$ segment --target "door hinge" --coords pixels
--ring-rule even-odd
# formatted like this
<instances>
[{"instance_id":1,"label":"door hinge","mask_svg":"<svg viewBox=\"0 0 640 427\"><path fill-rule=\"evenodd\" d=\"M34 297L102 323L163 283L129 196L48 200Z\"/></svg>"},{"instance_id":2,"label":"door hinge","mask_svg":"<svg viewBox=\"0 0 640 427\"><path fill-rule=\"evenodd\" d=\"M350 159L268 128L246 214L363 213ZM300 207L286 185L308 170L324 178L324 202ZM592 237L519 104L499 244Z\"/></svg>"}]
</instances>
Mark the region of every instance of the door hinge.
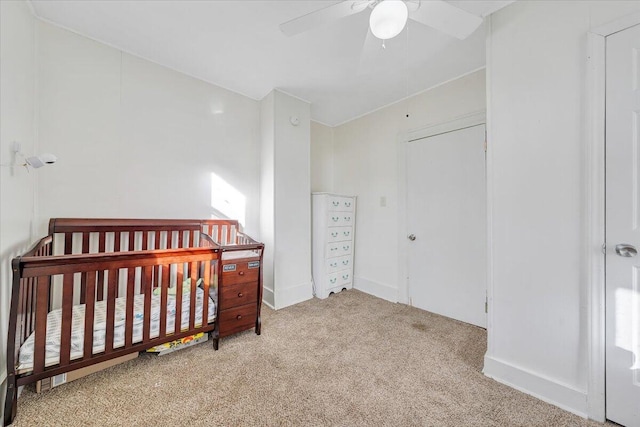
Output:
<instances>
[{"instance_id":1,"label":"door hinge","mask_svg":"<svg viewBox=\"0 0 640 427\"><path fill-rule=\"evenodd\" d=\"M602 248L601 246L602 253L606 255L606 243L603 243Z\"/></svg>"},{"instance_id":2,"label":"door hinge","mask_svg":"<svg viewBox=\"0 0 640 427\"><path fill-rule=\"evenodd\" d=\"M486 138L483 145L484 150L485 154L487 151L487 142Z\"/></svg>"},{"instance_id":3,"label":"door hinge","mask_svg":"<svg viewBox=\"0 0 640 427\"><path fill-rule=\"evenodd\" d=\"M488 299L486 299L485 302L485 313L488 313Z\"/></svg>"}]
</instances>

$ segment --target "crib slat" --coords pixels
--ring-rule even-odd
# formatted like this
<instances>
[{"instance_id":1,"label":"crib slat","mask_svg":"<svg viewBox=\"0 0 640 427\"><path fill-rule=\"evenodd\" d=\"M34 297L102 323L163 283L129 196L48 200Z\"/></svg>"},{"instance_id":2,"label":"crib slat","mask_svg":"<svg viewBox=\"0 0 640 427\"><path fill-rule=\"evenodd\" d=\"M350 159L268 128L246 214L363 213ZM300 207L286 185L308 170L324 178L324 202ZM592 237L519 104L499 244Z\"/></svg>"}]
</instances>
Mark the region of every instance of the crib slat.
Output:
<instances>
[{"instance_id":1,"label":"crib slat","mask_svg":"<svg viewBox=\"0 0 640 427\"><path fill-rule=\"evenodd\" d=\"M169 265L166 264L162 266L162 281L161 288L160 311L160 317L159 336L162 337L166 336L167 309L167 298L169 283L170 283L169 278L170 278Z\"/></svg>"},{"instance_id":2,"label":"crib slat","mask_svg":"<svg viewBox=\"0 0 640 427\"><path fill-rule=\"evenodd\" d=\"M86 274L81 274L80 289L80 304L85 304L86 302Z\"/></svg>"},{"instance_id":3,"label":"crib slat","mask_svg":"<svg viewBox=\"0 0 640 427\"><path fill-rule=\"evenodd\" d=\"M103 253L105 252L106 242L106 234L104 231L100 231L98 234L98 244L99 248L98 251L99 253Z\"/></svg>"},{"instance_id":4,"label":"crib slat","mask_svg":"<svg viewBox=\"0 0 640 427\"><path fill-rule=\"evenodd\" d=\"M65 233L64 244L64 254L71 254L72 252L72 241L73 233L71 232L67 232L69 233Z\"/></svg>"},{"instance_id":5,"label":"crib slat","mask_svg":"<svg viewBox=\"0 0 640 427\"><path fill-rule=\"evenodd\" d=\"M151 307L152 285L152 267L147 266L143 268L143 282L141 285L141 289L144 289L144 307L143 330L143 342L148 342L150 338L150 321Z\"/></svg>"},{"instance_id":6,"label":"crib slat","mask_svg":"<svg viewBox=\"0 0 640 427\"><path fill-rule=\"evenodd\" d=\"M82 235L82 253L89 253L89 249L90 233L88 232L83 232Z\"/></svg>"},{"instance_id":7,"label":"crib slat","mask_svg":"<svg viewBox=\"0 0 640 427\"><path fill-rule=\"evenodd\" d=\"M202 326L208 325L208 320L209 292L209 288L211 276L212 261L203 261L202 264L204 265L203 284L203 309Z\"/></svg>"},{"instance_id":8,"label":"crib slat","mask_svg":"<svg viewBox=\"0 0 640 427\"><path fill-rule=\"evenodd\" d=\"M191 289L190 297L189 326L190 329L194 329L195 325L196 305L196 298L197 278L198 269L197 262L191 262L190 265L190 271L191 275L190 279Z\"/></svg>"},{"instance_id":9,"label":"crib slat","mask_svg":"<svg viewBox=\"0 0 640 427\"><path fill-rule=\"evenodd\" d=\"M107 319L106 326L105 349L105 353L109 353L112 352L114 345L114 336L115 314L115 305L117 286L117 282L118 270L108 270L107 308Z\"/></svg>"},{"instance_id":10,"label":"crib slat","mask_svg":"<svg viewBox=\"0 0 640 427\"><path fill-rule=\"evenodd\" d=\"M80 304L84 304L86 301L86 274L81 275L80 296ZM89 249L90 233L86 232L82 232L82 248L81 250L83 254L89 253Z\"/></svg>"},{"instance_id":11,"label":"crib slat","mask_svg":"<svg viewBox=\"0 0 640 427\"><path fill-rule=\"evenodd\" d=\"M175 312L175 318L174 333L176 334L180 333L181 329L182 309L183 286L184 276L184 264L179 262L178 267L177 277L176 292L176 296L175 305L176 303Z\"/></svg>"},{"instance_id":12,"label":"crib slat","mask_svg":"<svg viewBox=\"0 0 640 427\"><path fill-rule=\"evenodd\" d=\"M40 373L44 371L45 363L47 316L49 309L49 282L47 276L41 276L37 278L36 310L35 329L34 361L33 372L36 373Z\"/></svg>"},{"instance_id":13,"label":"crib slat","mask_svg":"<svg viewBox=\"0 0 640 427\"><path fill-rule=\"evenodd\" d=\"M63 365L67 365L70 360L71 337L72 325L73 293L73 274L65 274L63 277L62 311L61 335L60 346L60 363Z\"/></svg>"},{"instance_id":14,"label":"crib slat","mask_svg":"<svg viewBox=\"0 0 640 427\"><path fill-rule=\"evenodd\" d=\"M24 291L20 293L20 311L19 311L22 315L23 321L19 322L20 327L19 336L21 341L19 342L24 342L26 333L26 330L28 326L29 306L29 292L30 284L29 279L21 279L21 287ZM25 281L27 285L24 288Z\"/></svg>"},{"instance_id":15,"label":"crib slat","mask_svg":"<svg viewBox=\"0 0 640 427\"><path fill-rule=\"evenodd\" d=\"M148 248L148 232L144 231L143 233L142 231L142 245L141 250L147 250Z\"/></svg>"},{"instance_id":16,"label":"crib slat","mask_svg":"<svg viewBox=\"0 0 640 427\"><path fill-rule=\"evenodd\" d=\"M22 288L25 290L19 293L19 305L17 323L19 327L18 335L21 343L24 341L24 335L26 320L27 313L26 309L27 305L27 300L26 289ZM23 321L20 321L20 316L22 316ZM22 280L21 285L24 283Z\"/></svg>"},{"instance_id":17,"label":"crib slat","mask_svg":"<svg viewBox=\"0 0 640 427\"><path fill-rule=\"evenodd\" d=\"M129 347L132 343L134 313L135 284L135 269L130 267L127 271L127 281L126 304L125 332L125 346Z\"/></svg>"},{"instance_id":18,"label":"crib slat","mask_svg":"<svg viewBox=\"0 0 640 427\"><path fill-rule=\"evenodd\" d=\"M90 358L93 353L93 338L94 322L96 283L96 272L90 271L82 274L82 279L86 284L86 294L90 297L86 300L85 309L84 340L84 358Z\"/></svg>"},{"instance_id":19,"label":"crib slat","mask_svg":"<svg viewBox=\"0 0 640 427\"><path fill-rule=\"evenodd\" d=\"M31 331L33 331L34 327L34 315L36 307L35 306L34 296L36 291L35 287L36 285L36 278L28 278L27 297L27 309L28 307L27 316L27 328L25 331L25 335L24 339L26 340Z\"/></svg>"},{"instance_id":20,"label":"crib slat","mask_svg":"<svg viewBox=\"0 0 640 427\"><path fill-rule=\"evenodd\" d=\"M121 250L121 232L117 231L115 232L114 233L114 252L120 252Z\"/></svg>"},{"instance_id":21,"label":"crib slat","mask_svg":"<svg viewBox=\"0 0 640 427\"><path fill-rule=\"evenodd\" d=\"M161 233L159 230L155 232L155 249L161 249Z\"/></svg>"},{"instance_id":22,"label":"crib slat","mask_svg":"<svg viewBox=\"0 0 640 427\"><path fill-rule=\"evenodd\" d=\"M105 278L103 269L98 271L97 292L97 301L101 301L104 300L104 292ZM99 249L98 248L99 253L104 253L106 244L105 240L105 232L102 231L98 233L98 239L99 239L98 243Z\"/></svg>"},{"instance_id":23,"label":"crib slat","mask_svg":"<svg viewBox=\"0 0 640 427\"><path fill-rule=\"evenodd\" d=\"M184 231L180 230L178 232L177 230L178 238L178 243L177 247L180 248L182 248L183 247Z\"/></svg>"},{"instance_id":24,"label":"crib slat","mask_svg":"<svg viewBox=\"0 0 640 427\"><path fill-rule=\"evenodd\" d=\"M137 234L133 231L129 231L128 234L128 251L134 251L135 249L135 234Z\"/></svg>"}]
</instances>

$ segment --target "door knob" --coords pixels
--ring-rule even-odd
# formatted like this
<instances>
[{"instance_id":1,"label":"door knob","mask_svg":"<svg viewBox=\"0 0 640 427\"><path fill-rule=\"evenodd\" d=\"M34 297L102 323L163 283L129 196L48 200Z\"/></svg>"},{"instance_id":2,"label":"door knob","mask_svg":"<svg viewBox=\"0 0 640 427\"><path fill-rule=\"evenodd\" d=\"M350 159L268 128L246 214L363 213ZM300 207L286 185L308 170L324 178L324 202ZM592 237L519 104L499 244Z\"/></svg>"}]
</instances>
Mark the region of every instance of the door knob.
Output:
<instances>
[{"instance_id":1,"label":"door knob","mask_svg":"<svg viewBox=\"0 0 640 427\"><path fill-rule=\"evenodd\" d=\"M636 255L637 255L637 250L634 246L630 244L623 243L615 246L615 250L616 254L622 257L632 257Z\"/></svg>"},{"instance_id":2,"label":"door knob","mask_svg":"<svg viewBox=\"0 0 640 427\"><path fill-rule=\"evenodd\" d=\"M416 239L416 238L415 234L411 234L406 237L410 240L413 241L417 240Z\"/></svg>"}]
</instances>

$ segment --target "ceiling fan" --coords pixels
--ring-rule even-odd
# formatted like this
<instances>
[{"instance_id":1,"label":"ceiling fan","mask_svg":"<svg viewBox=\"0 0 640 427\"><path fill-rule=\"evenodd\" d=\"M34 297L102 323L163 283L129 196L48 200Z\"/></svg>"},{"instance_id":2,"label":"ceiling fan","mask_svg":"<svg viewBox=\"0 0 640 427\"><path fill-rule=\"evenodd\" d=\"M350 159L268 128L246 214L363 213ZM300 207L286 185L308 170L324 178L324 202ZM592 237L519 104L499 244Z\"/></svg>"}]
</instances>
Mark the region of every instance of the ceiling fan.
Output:
<instances>
[{"instance_id":1,"label":"ceiling fan","mask_svg":"<svg viewBox=\"0 0 640 427\"><path fill-rule=\"evenodd\" d=\"M345 0L340 2L307 14L281 24L280 29L286 36L293 36L333 22L342 18L370 9L370 28L374 36L383 40L391 39L399 34L405 27L408 18L462 40L474 32L482 24L483 19L442 0Z\"/></svg>"}]
</instances>

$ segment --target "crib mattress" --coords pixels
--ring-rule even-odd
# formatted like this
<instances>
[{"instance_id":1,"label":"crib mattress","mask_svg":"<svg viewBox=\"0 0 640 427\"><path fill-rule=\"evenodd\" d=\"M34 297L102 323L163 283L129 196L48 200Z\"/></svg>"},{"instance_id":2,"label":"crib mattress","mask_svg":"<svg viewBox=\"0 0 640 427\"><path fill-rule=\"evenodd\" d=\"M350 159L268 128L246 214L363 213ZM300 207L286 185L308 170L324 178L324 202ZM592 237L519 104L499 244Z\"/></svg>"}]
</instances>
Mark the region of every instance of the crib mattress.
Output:
<instances>
[{"instance_id":1,"label":"crib mattress","mask_svg":"<svg viewBox=\"0 0 640 427\"><path fill-rule=\"evenodd\" d=\"M47 324L45 366L50 366L59 363L62 309L56 309L47 314ZM83 357L84 345L84 326L85 304L80 304L73 307L72 314L71 347L71 360ZM105 350L106 326L106 301L95 302L94 313L93 354L99 353ZM114 333L114 348L123 347L125 338L126 297L116 298L115 308ZM20 349L18 372L23 373L30 372L33 368L35 334L31 333ZM134 301L134 315L132 337L133 343L141 342L143 337L144 301L144 295L136 295ZM159 336L160 324L160 295L152 295L151 306L150 338L155 338ZM167 313L166 330L172 332L175 328L176 300L175 295L167 295ZM185 292L182 297L181 330L186 330L189 324L190 308L190 292ZM197 288L195 323L196 327L201 326L202 322L203 300L203 292L202 288ZM208 323L215 321L215 302L209 297L208 312Z\"/></svg>"}]
</instances>

